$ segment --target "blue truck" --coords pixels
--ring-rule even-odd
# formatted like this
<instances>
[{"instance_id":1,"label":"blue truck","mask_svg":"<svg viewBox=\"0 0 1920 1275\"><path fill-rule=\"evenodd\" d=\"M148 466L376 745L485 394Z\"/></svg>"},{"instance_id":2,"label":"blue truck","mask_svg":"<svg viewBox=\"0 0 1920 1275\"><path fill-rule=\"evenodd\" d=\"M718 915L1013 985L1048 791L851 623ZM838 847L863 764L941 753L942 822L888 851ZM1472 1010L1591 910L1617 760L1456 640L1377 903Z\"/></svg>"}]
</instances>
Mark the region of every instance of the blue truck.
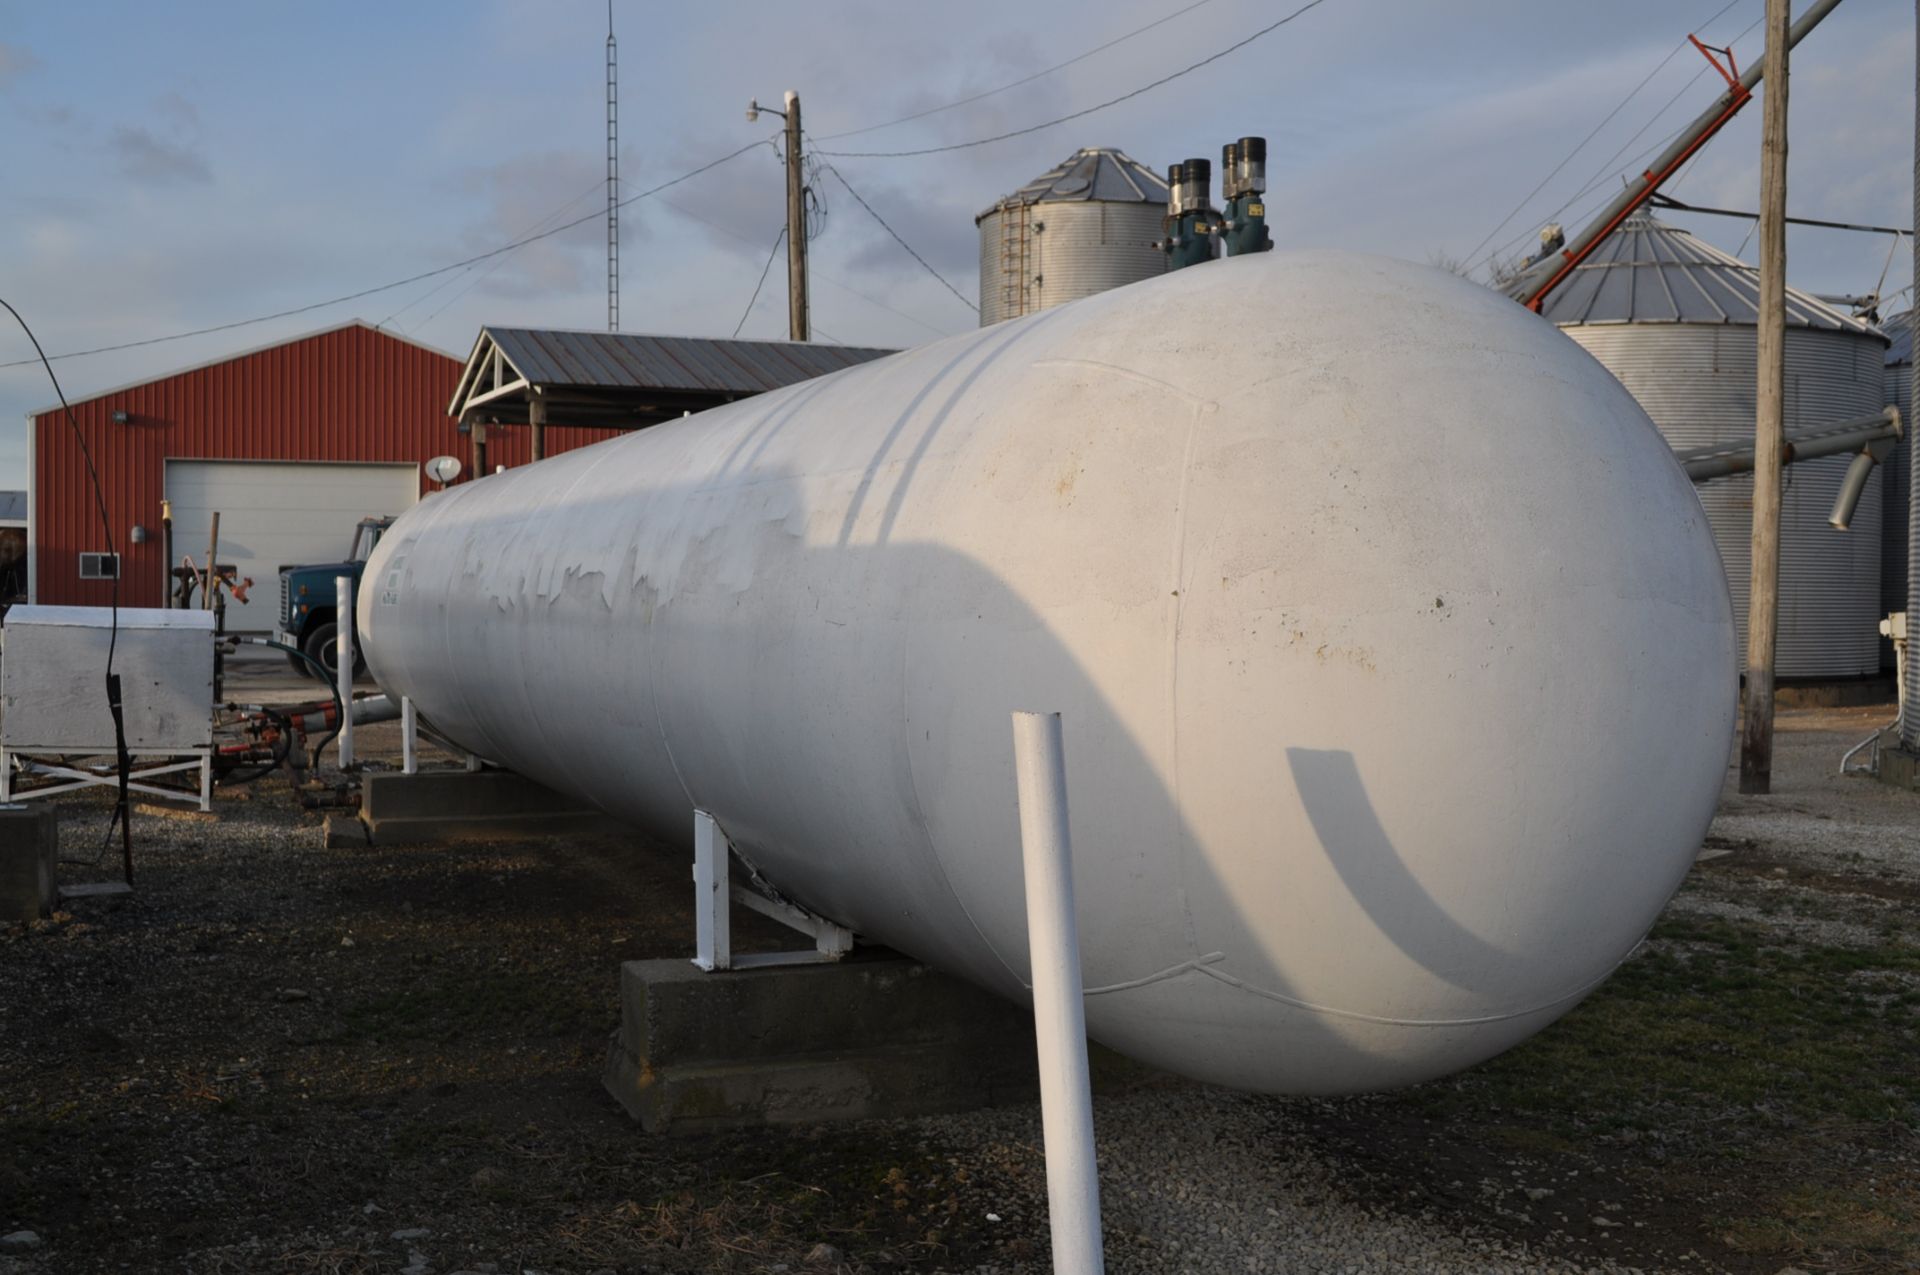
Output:
<instances>
[{"instance_id":1,"label":"blue truck","mask_svg":"<svg viewBox=\"0 0 1920 1275\"><path fill-rule=\"evenodd\" d=\"M325 668L330 676L337 674L337 577L349 576L357 589L367 559L394 519L390 516L364 518L357 524L348 560L330 563L285 565L279 566L280 596L277 641L302 652ZM290 653L287 660L301 674L313 676L312 666ZM355 674L364 670L364 660L355 649Z\"/></svg>"}]
</instances>

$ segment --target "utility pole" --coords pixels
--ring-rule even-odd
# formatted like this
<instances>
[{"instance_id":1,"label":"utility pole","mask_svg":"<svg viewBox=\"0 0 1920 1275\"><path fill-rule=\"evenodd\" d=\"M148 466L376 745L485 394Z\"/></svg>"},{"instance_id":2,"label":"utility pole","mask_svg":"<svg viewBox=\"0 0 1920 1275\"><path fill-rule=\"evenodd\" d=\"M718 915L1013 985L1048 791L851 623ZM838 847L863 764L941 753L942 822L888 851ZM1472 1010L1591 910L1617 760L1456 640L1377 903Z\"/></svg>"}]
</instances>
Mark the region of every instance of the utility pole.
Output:
<instances>
[{"instance_id":1,"label":"utility pole","mask_svg":"<svg viewBox=\"0 0 1920 1275\"><path fill-rule=\"evenodd\" d=\"M785 130L786 146L790 335L792 341L809 341L809 315L805 191L801 144L801 115L797 92L787 91L785 95Z\"/></svg>"},{"instance_id":2,"label":"utility pole","mask_svg":"<svg viewBox=\"0 0 1920 1275\"><path fill-rule=\"evenodd\" d=\"M1777 625L1784 397L1784 344L1785 200L1787 176L1788 60L1788 0L1767 0L1760 209L1758 227L1760 254L1757 345L1756 442L1752 513L1750 598L1745 697L1739 792L1762 795L1770 791L1774 714L1774 668Z\"/></svg>"},{"instance_id":3,"label":"utility pole","mask_svg":"<svg viewBox=\"0 0 1920 1275\"><path fill-rule=\"evenodd\" d=\"M787 183L787 241L789 249L789 288L790 338L795 341L809 341L809 310L806 253L806 190L803 163L800 103L796 91L786 91L784 111L761 107L756 100L750 101L746 116L749 123L756 122L763 111L781 115L785 122L785 156Z\"/></svg>"}]
</instances>

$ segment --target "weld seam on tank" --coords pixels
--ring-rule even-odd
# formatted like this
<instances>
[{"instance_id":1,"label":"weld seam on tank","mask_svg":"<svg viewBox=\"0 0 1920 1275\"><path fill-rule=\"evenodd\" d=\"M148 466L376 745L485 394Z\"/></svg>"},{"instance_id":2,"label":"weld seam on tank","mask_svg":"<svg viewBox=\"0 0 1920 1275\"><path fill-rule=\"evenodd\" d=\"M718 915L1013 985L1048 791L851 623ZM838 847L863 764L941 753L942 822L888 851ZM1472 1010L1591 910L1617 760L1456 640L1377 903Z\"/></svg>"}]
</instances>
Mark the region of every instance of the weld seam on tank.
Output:
<instances>
[{"instance_id":1,"label":"weld seam on tank","mask_svg":"<svg viewBox=\"0 0 1920 1275\"><path fill-rule=\"evenodd\" d=\"M954 886L943 859L928 827L911 749L905 752L905 762L912 802L910 812L915 827L919 829L926 851L927 861L937 875L941 887L987 950L1005 971L1014 984L1031 992L1031 985L1023 978L987 934ZM904 689L911 684L907 676L914 643L902 642L901 719L910 736L910 720Z\"/></svg>"},{"instance_id":2,"label":"weld seam on tank","mask_svg":"<svg viewBox=\"0 0 1920 1275\"><path fill-rule=\"evenodd\" d=\"M1414 1027L1456 1027L1503 1022L1538 1014L1583 997L1611 977L1627 957L1623 956L1597 977L1571 991L1530 1007L1488 1015L1447 1019L1414 1019L1372 1014L1319 1004L1255 986L1208 965L1192 964L1191 971L1216 980L1243 992L1312 1013L1387 1026Z\"/></svg>"},{"instance_id":3,"label":"weld seam on tank","mask_svg":"<svg viewBox=\"0 0 1920 1275\"><path fill-rule=\"evenodd\" d=\"M1206 965L1216 964L1227 959L1224 952L1215 951L1211 953L1185 961L1154 973L1130 980L1084 989L1084 995L1091 996L1124 991L1146 986L1173 978Z\"/></svg>"}]
</instances>

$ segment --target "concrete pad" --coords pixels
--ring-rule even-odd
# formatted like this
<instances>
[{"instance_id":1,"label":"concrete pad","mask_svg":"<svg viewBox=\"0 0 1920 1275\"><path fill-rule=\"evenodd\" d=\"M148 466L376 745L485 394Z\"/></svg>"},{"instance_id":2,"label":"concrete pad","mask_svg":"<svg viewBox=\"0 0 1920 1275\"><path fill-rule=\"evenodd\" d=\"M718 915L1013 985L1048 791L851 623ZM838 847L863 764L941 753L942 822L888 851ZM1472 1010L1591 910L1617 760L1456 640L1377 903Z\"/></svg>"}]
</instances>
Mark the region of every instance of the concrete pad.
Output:
<instances>
[{"instance_id":1,"label":"concrete pad","mask_svg":"<svg viewBox=\"0 0 1920 1275\"><path fill-rule=\"evenodd\" d=\"M620 826L599 810L556 793L514 772L449 770L414 773L373 772L362 775L361 815L374 845L399 845L613 830Z\"/></svg>"},{"instance_id":2,"label":"concrete pad","mask_svg":"<svg viewBox=\"0 0 1920 1275\"><path fill-rule=\"evenodd\" d=\"M12 804L0 807L0 921L29 921L51 913L57 901L58 822L56 809L43 805Z\"/></svg>"},{"instance_id":3,"label":"concrete pad","mask_svg":"<svg viewBox=\"0 0 1920 1275\"><path fill-rule=\"evenodd\" d=\"M1902 745L1896 730L1890 730L1882 734L1876 776L1881 782L1910 791L1920 792L1920 755Z\"/></svg>"},{"instance_id":4,"label":"concrete pad","mask_svg":"<svg viewBox=\"0 0 1920 1275\"><path fill-rule=\"evenodd\" d=\"M620 973L621 1025L611 1044L603 1083L647 1132L681 1132L830 1120L901 1117L957 1111L1033 1099L1038 1085L1031 1017L1025 1010L904 957L855 958L841 962L706 973L681 959L626 962Z\"/></svg>"}]
</instances>

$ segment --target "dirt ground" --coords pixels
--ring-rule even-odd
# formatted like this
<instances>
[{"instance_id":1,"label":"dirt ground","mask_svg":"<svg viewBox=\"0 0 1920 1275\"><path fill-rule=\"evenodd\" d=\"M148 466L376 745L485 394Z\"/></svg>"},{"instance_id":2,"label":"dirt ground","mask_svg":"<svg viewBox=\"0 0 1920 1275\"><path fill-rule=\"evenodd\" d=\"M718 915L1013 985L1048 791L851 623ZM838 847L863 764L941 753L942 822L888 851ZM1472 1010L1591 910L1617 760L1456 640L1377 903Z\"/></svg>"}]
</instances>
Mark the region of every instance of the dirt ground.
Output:
<instances>
[{"instance_id":1,"label":"dirt ground","mask_svg":"<svg viewBox=\"0 0 1920 1275\"><path fill-rule=\"evenodd\" d=\"M220 797L217 820L137 818L137 893L0 931L0 1231L0 1275L77 1271L346 1272L1045 1271L1044 1173L1031 1109L964 1126L967 1117L674 1138L644 1137L599 1086L620 961L691 951L689 892L681 853L617 839L546 839L445 848L325 848L319 822L277 778ZM1315 1192L1300 1208L1462 1241L1467 1255L1421 1268L1477 1271L1475 1252L1508 1254L1499 1269L1920 1271L1920 797L1832 774L1841 751L1889 714L1876 709L1783 712L1774 796L1726 799L1695 871L1640 953L1594 996L1534 1041L1468 1074L1396 1094L1328 1102L1238 1096L1161 1078L1099 1096L1103 1138L1156 1106L1211 1122L1205 1136L1251 1144L1252 1195ZM1323 1269L1272 1253L1256 1267L1196 1255L1186 1230L1230 1246L1241 1220L1109 1187L1110 1270ZM62 805L66 880L106 879L105 797ZM388 727L362 735L363 756L398 752Z\"/></svg>"}]
</instances>

